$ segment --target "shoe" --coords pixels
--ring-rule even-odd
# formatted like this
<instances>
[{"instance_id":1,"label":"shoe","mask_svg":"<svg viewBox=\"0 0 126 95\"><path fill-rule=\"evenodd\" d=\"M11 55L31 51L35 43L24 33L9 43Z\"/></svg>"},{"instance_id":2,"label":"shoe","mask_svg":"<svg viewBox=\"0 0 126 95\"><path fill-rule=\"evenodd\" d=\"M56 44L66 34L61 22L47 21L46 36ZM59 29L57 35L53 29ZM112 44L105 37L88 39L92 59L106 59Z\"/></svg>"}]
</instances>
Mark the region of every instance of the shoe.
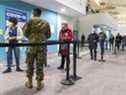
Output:
<instances>
[{"instance_id":1,"label":"shoe","mask_svg":"<svg viewBox=\"0 0 126 95\"><path fill-rule=\"evenodd\" d=\"M19 67L17 67L16 70L18 72L23 72L23 70Z\"/></svg>"},{"instance_id":2,"label":"shoe","mask_svg":"<svg viewBox=\"0 0 126 95\"><path fill-rule=\"evenodd\" d=\"M33 87L32 80L32 78L28 78L28 81L25 82L25 86L30 89L34 88Z\"/></svg>"},{"instance_id":3,"label":"shoe","mask_svg":"<svg viewBox=\"0 0 126 95\"><path fill-rule=\"evenodd\" d=\"M93 60L93 57L91 57L91 60Z\"/></svg>"},{"instance_id":4,"label":"shoe","mask_svg":"<svg viewBox=\"0 0 126 95\"><path fill-rule=\"evenodd\" d=\"M90 59L93 60L93 58Z\"/></svg>"},{"instance_id":5,"label":"shoe","mask_svg":"<svg viewBox=\"0 0 126 95\"><path fill-rule=\"evenodd\" d=\"M65 71L67 71L67 67L66 66ZM69 70L70 72L70 68L69 66Z\"/></svg>"},{"instance_id":6,"label":"shoe","mask_svg":"<svg viewBox=\"0 0 126 95\"><path fill-rule=\"evenodd\" d=\"M61 67L59 67L56 69L62 70L65 68L63 67L59 66Z\"/></svg>"},{"instance_id":7,"label":"shoe","mask_svg":"<svg viewBox=\"0 0 126 95\"><path fill-rule=\"evenodd\" d=\"M44 83L41 81L37 81L37 89L36 87L37 91L40 91L43 87L44 89Z\"/></svg>"},{"instance_id":8,"label":"shoe","mask_svg":"<svg viewBox=\"0 0 126 95\"><path fill-rule=\"evenodd\" d=\"M97 58L94 58L95 61L97 61Z\"/></svg>"},{"instance_id":9,"label":"shoe","mask_svg":"<svg viewBox=\"0 0 126 95\"><path fill-rule=\"evenodd\" d=\"M12 72L10 68L9 68L4 71L2 72L4 73L8 73Z\"/></svg>"}]
</instances>

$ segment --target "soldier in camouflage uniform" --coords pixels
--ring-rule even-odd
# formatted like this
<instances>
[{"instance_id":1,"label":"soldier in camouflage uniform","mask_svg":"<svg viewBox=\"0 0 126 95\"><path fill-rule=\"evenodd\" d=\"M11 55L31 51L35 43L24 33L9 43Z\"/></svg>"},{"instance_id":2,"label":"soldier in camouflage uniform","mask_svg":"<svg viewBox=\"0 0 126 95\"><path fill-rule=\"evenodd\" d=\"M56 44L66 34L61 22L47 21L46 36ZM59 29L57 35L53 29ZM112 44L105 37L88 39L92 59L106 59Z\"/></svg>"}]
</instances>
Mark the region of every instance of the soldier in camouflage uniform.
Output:
<instances>
[{"instance_id":1,"label":"soldier in camouflage uniform","mask_svg":"<svg viewBox=\"0 0 126 95\"><path fill-rule=\"evenodd\" d=\"M28 49L26 58L27 68L27 75L28 81L25 83L26 87L31 88L33 87L32 83L32 79L34 71L34 62L36 59L36 74L37 86L37 90L39 90L44 87L43 79L44 77L43 64L46 64L46 59L47 61L46 54L46 46L42 45L44 46L40 46L28 47ZM26 24L23 29L24 30L24 34L28 39L30 44L31 43L42 43L42 42L47 40L51 36L50 32L50 28L49 23L44 20L41 20L40 18L41 14L41 10L37 8L33 10L32 17Z\"/></svg>"}]
</instances>

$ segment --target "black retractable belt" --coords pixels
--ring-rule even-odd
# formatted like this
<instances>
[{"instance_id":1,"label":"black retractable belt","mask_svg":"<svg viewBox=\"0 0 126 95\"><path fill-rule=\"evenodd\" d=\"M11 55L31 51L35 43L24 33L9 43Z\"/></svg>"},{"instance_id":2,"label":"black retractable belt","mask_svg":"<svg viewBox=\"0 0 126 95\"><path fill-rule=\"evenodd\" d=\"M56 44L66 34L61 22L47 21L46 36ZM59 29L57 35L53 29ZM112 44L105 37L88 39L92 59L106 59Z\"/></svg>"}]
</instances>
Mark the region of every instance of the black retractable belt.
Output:
<instances>
[{"instance_id":1,"label":"black retractable belt","mask_svg":"<svg viewBox=\"0 0 126 95\"><path fill-rule=\"evenodd\" d=\"M11 46L16 47L27 47L31 46L29 47L34 46L32 47L36 46L49 45L66 44L69 44L67 45L68 47L68 54L66 62L67 61L66 75L66 79L61 82L62 84L67 85L73 85L74 84L73 80L77 80L81 78L79 77L78 77L76 73L77 71L76 67L77 68L76 64L77 66L77 52L76 47L77 49L77 43L81 43L78 41L72 41L68 42L54 41L44 41L41 43L20 43L14 44L4 43L0 43L0 47L13 47ZM73 47L73 74L71 78L69 73L70 69L70 44L74 44Z\"/></svg>"}]
</instances>

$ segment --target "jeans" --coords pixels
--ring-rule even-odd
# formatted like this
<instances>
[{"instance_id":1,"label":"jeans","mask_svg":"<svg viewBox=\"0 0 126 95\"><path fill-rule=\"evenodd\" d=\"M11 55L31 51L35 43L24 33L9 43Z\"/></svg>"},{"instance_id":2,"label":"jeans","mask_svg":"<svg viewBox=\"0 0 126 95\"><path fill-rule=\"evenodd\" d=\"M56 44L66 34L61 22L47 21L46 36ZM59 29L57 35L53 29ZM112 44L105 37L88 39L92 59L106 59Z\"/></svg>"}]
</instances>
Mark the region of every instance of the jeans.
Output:
<instances>
[{"instance_id":1,"label":"jeans","mask_svg":"<svg viewBox=\"0 0 126 95\"><path fill-rule=\"evenodd\" d=\"M91 59L97 60L97 48L90 48L90 51Z\"/></svg>"},{"instance_id":2,"label":"jeans","mask_svg":"<svg viewBox=\"0 0 126 95\"><path fill-rule=\"evenodd\" d=\"M70 62L70 57L68 56L62 56L61 59L61 63L60 67L63 68L64 68L65 62L67 65L67 60L69 64Z\"/></svg>"},{"instance_id":3,"label":"jeans","mask_svg":"<svg viewBox=\"0 0 126 95\"><path fill-rule=\"evenodd\" d=\"M19 67L20 61L19 63L20 57L20 51L18 47L9 47L7 53L7 67L10 68L11 68L11 67L13 60L13 52L14 50L14 54L16 62L16 66Z\"/></svg>"}]
</instances>

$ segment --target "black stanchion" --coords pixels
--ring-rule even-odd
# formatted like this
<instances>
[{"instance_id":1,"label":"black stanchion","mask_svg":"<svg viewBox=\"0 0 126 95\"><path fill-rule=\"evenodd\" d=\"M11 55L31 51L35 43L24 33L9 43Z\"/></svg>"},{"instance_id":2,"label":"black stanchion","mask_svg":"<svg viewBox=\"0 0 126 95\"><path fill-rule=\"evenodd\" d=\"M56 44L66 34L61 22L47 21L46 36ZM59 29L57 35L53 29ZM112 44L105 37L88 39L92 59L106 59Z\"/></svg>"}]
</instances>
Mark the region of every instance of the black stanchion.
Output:
<instances>
[{"instance_id":1,"label":"black stanchion","mask_svg":"<svg viewBox=\"0 0 126 95\"><path fill-rule=\"evenodd\" d=\"M76 52L77 47L77 43L76 41L73 45L73 75L70 77L75 81L76 81L80 79L83 79L77 75L77 50Z\"/></svg>"},{"instance_id":2,"label":"black stanchion","mask_svg":"<svg viewBox=\"0 0 126 95\"><path fill-rule=\"evenodd\" d=\"M66 68L66 79L62 80L61 83L61 84L66 85L73 85L74 84L73 80L70 79L70 73L69 75L70 67L70 44L67 45L68 47L67 46L68 50L67 62L66 65L67 63Z\"/></svg>"},{"instance_id":3,"label":"black stanchion","mask_svg":"<svg viewBox=\"0 0 126 95\"><path fill-rule=\"evenodd\" d=\"M75 41L71 41L69 42L65 41L67 42L61 41L63 42L59 41L44 41L41 43L22 43L12 44L4 43L0 43L0 47L12 47L10 46L15 47L26 47L27 45L27 47L31 46L29 47L34 46L32 47L36 46L49 45L66 44L69 44L67 45L68 47L68 54L66 62L67 60L67 66L66 70L67 68L66 75L66 79L64 79L61 83L65 85L73 85L74 84L73 80L77 80L81 78L82 77L78 77L76 73L77 70L76 69L77 65L76 67L77 61L76 62L77 58L77 52L76 48L78 48L76 46L78 45L76 44L80 42L78 41L79 42ZM70 44L74 44L73 51L73 76L70 77L69 70L70 72Z\"/></svg>"},{"instance_id":4,"label":"black stanchion","mask_svg":"<svg viewBox=\"0 0 126 95\"><path fill-rule=\"evenodd\" d=\"M81 59L80 54L80 43L78 43L77 46L77 58L80 59Z\"/></svg>"}]
</instances>

